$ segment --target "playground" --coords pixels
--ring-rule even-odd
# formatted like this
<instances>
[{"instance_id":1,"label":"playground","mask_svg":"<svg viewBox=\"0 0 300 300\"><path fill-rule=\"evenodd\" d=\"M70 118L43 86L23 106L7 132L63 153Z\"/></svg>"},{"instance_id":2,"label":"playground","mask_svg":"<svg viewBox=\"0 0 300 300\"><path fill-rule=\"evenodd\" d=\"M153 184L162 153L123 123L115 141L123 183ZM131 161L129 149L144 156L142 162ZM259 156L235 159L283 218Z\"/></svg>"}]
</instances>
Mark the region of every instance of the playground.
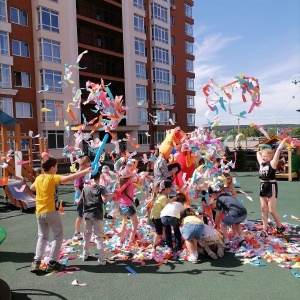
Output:
<instances>
[{"instance_id":1,"label":"playground","mask_svg":"<svg viewBox=\"0 0 300 300\"><path fill-rule=\"evenodd\" d=\"M290 300L299 299L300 279L295 277L292 272L300 273L299 267L288 269L287 265L291 266L297 263L292 261L280 262L279 257L277 261L269 262L265 259L261 258L262 265L251 264L232 253L225 253L225 257L215 260L201 256L201 261L197 264L175 259L169 259L159 266L154 260L145 260L143 264L139 261L131 259L135 252L123 252L129 258L125 260L115 260L105 266L99 266L96 260L83 262L79 257L82 252L82 246L74 245L75 253L70 254L75 258L68 261L69 272L47 275L43 272L35 274L30 273L30 267L34 254L37 235L36 218L34 214L34 209L29 209L22 213L18 208L5 201L3 190L0 188L0 223L7 233L7 237L0 246L0 278L7 282L12 292L12 299L98 299L219 299L274 299L285 298ZM299 202L300 186L298 181L282 181L278 182L279 186L278 211L283 223L290 224L290 231L284 236L288 240L299 239L299 220L294 220L291 216L299 217ZM253 202L246 198L239 192L238 196L248 210L248 221L260 219L260 207L258 194L259 182L256 172L234 174L241 185L241 189L251 197ZM65 213L63 217L64 227L64 236L66 240L71 239L74 231L74 222L77 214L73 202L73 187L70 183L59 187L59 199L63 200ZM108 250L106 255L108 259L116 254ZM128 266L135 271L135 275L126 269ZM75 278L79 285L71 285ZM108 225L111 220L105 220ZM276 236L271 243L276 242ZM92 250L96 251L94 246Z\"/></svg>"}]
</instances>

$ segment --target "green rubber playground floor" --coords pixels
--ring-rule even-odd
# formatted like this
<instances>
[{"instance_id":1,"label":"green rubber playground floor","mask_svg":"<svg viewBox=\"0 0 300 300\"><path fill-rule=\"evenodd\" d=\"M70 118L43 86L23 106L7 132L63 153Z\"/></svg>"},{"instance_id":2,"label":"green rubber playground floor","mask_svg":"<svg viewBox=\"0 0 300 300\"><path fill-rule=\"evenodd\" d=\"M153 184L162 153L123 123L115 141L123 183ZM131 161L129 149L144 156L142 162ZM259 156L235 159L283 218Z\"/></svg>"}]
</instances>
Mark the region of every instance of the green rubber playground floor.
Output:
<instances>
[{"instance_id":1,"label":"green rubber playground floor","mask_svg":"<svg viewBox=\"0 0 300 300\"><path fill-rule=\"evenodd\" d=\"M7 238L0 246L0 278L8 283L12 291L12 299L70 299L75 300L104 299L152 299L170 299L174 300L195 299L208 300L221 299L241 299L245 300L259 299L268 300L281 299L298 300L300 293L300 279L296 279L289 270L279 267L277 262L269 263L263 260L266 266L262 267L253 266L249 264L243 265L240 260L231 253L226 253L223 258L216 260L202 257L200 263L194 264L188 262L172 261L157 267L153 261L147 261L145 266L129 261L120 261L100 267L96 261L90 261L84 262L77 258L68 262L68 266L75 266L81 269L70 274L65 274L59 277L54 274L47 276L42 272L38 274L30 274L30 265L33 259L37 238L37 227L34 212L21 213L18 209L7 204L3 196L3 190L0 188L0 226L7 231ZM299 230L300 221L290 219L291 214L300 218L300 181L278 181L279 189L279 196L277 208L282 221L299 225L293 237L300 237ZM258 194L259 184L257 173L236 173L241 189L254 199L250 201L240 193L238 199L243 199L243 203L248 212L248 220L260 220L260 207ZM74 231L74 224L77 214L73 202L73 185L59 186L60 197L64 202L65 215L63 216L65 239L71 238ZM86 283L86 286L72 286L71 282L76 279L81 283ZM126 266L133 268L138 274L129 275ZM300 273L300 269L293 269Z\"/></svg>"}]
</instances>

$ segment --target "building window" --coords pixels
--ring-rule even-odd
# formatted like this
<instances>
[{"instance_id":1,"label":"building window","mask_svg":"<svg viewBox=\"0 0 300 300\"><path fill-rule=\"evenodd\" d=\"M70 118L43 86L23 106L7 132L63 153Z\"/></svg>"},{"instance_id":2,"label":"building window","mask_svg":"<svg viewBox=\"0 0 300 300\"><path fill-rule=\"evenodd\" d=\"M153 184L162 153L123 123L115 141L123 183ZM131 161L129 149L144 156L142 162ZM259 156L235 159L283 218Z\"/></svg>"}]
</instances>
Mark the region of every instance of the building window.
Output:
<instances>
[{"instance_id":1,"label":"building window","mask_svg":"<svg viewBox=\"0 0 300 300\"><path fill-rule=\"evenodd\" d=\"M0 64L0 87L3 88L10 88L12 87L11 82L11 75L10 66L5 64Z\"/></svg>"},{"instance_id":2,"label":"building window","mask_svg":"<svg viewBox=\"0 0 300 300\"><path fill-rule=\"evenodd\" d=\"M172 66L175 66L175 56L173 55L172 54L171 59Z\"/></svg>"},{"instance_id":3,"label":"building window","mask_svg":"<svg viewBox=\"0 0 300 300\"><path fill-rule=\"evenodd\" d=\"M167 23L168 18L168 12L167 8L160 5L154 2L155 3L151 3L151 17L159 20L163 22Z\"/></svg>"},{"instance_id":4,"label":"building window","mask_svg":"<svg viewBox=\"0 0 300 300\"><path fill-rule=\"evenodd\" d=\"M137 110L137 121L138 125L142 125L147 124L148 120L148 113L146 108L142 108L138 107Z\"/></svg>"},{"instance_id":5,"label":"building window","mask_svg":"<svg viewBox=\"0 0 300 300\"><path fill-rule=\"evenodd\" d=\"M194 96L188 95L186 96L187 102L187 108L194 108L195 107L194 102Z\"/></svg>"},{"instance_id":6,"label":"building window","mask_svg":"<svg viewBox=\"0 0 300 300\"><path fill-rule=\"evenodd\" d=\"M139 39L140 38L135 38L135 53L136 55L145 56L145 40Z\"/></svg>"},{"instance_id":7,"label":"building window","mask_svg":"<svg viewBox=\"0 0 300 300\"><path fill-rule=\"evenodd\" d=\"M164 141L166 133L165 131L156 131L155 134L155 144L160 144Z\"/></svg>"},{"instance_id":8,"label":"building window","mask_svg":"<svg viewBox=\"0 0 300 300\"><path fill-rule=\"evenodd\" d=\"M174 46L175 44L175 38L172 34L171 36L171 46Z\"/></svg>"},{"instance_id":9,"label":"building window","mask_svg":"<svg viewBox=\"0 0 300 300\"><path fill-rule=\"evenodd\" d=\"M193 61L188 59L186 59L186 71L189 72L194 72L194 70Z\"/></svg>"},{"instance_id":10,"label":"building window","mask_svg":"<svg viewBox=\"0 0 300 300\"><path fill-rule=\"evenodd\" d=\"M154 89L153 93L154 103L154 104L158 104L171 105L170 98L170 92L169 90L159 89Z\"/></svg>"},{"instance_id":11,"label":"building window","mask_svg":"<svg viewBox=\"0 0 300 300\"><path fill-rule=\"evenodd\" d=\"M6 0L0 0L0 21L6 22L7 20L7 11Z\"/></svg>"},{"instance_id":12,"label":"building window","mask_svg":"<svg viewBox=\"0 0 300 300\"><path fill-rule=\"evenodd\" d=\"M172 113L172 119L175 124L177 121L177 114L176 113Z\"/></svg>"},{"instance_id":13,"label":"building window","mask_svg":"<svg viewBox=\"0 0 300 300\"><path fill-rule=\"evenodd\" d=\"M20 87L25 87L29 88L31 86L30 73L27 72L17 71L15 73L14 71L15 86Z\"/></svg>"},{"instance_id":14,"label":"building window","mask_svg":"<svg viewBox=\"0 0 300 300\"><path fill-rule=\"evenodd\" d=\"M188 113L187 116L187 125L190 126L195 126L195 114L191 113Z\"/></svg>"},{"instance_id":15,"label":"building window","mask_svg":"<svg viewBox=\"0 0 300 300\"><path fill-rule=\"evenodd\" d=\"M190 41L185 41L185 49L187 54L193 54L193 43L189 42Z\"/></svg>"},{"instance_id":16,"label":"building window","mask_svg":"<svg viewBox=\"0 0 300 300\"><path fill-rule=\"evenodd\" d=\"M176 75L174 74L172 74L172 85L175 85L176 83Z\"/></svg>"},{"instance_id":17,"label":"building window","mask_svg":"<svg viewBox=\"0 0 300 300\"><path fill-rule=\"evenodd\" d=\"M1 110L7 114L13 117L13 103L12 98L10 98L0 97L0 110Z\"/></svg>"},{"instance_id":18,"label":"building window","mask_svg":"<svg viewBox=\"0 0 300 300\"><path fill-rule=\"evenodd\" d=\"M190 36L193 36L193 25L187 22L185 22L185 33Z\"/></svg>"},{"instance_id":19,"label":"building window","mask_svg":"<svg viewBox=\"0 0 300 300\"><path fill-rule=\"evenodd\" d=\"M153 68L153 83L159 83L167 85L169 85L169 72L170 74L169 70L164 69L160 68Z\"/></svg>"},{"instance_id":20,"label":"building window","mask_svg":"<svg viewBox=\"0 0 300 300\"><path fill-rule=\"evenodd\" d=\"M60 50L60 42L55 41L43 38L42 38L40 39L39 40L40 56L40 60L43 60L57 63L61 63Z\"/></svg>"},{"instance_id":21,"label":"building window","mask_svg":"<svg viewBox=\"0 0 300 300\"><path fill-rule=\"evenodd\" d=\"M185 15L188 17L192 18L192 6L187 3L184 4Z\"/></svg>"},{"instance_id":22,"label":"building window","mask_svg":"<svg viewBox=\"0 0 300 300\"><path fill-rule=\"evenodd\" d=\"M146 68L145 63L137 61L136 62L136 78L146 79Z\"/></svg>"},{"instance_id":23,"label":"building window","mask_svg":"<svg viewBox=\"0 0 300 300\"><path fill-rule=\"evenodd\" d=\"M33 117L32 112L32 105L31 103L23 102L16 102L16 117L19 118L31 118Z\"/></svg>"},{"instance_id":24,"label":"building window","mask_svg":"<svg viewBox=\"0 0 300 300\"><path fill-rule=\"evenodd\" d=\"M63 119L63 111L62 106L63 108L63 103L62 101L52 100L43 100L42 103L42 107L44 107L50 110L51 111L47 111L42 114L42 121L45 122L50 122L52 123L60 120Z\"/></svg>"},{"instance_id":25,"label":"building window","mask_svg":"<svg viewBox=\"0 0 300 300\"><path fill-rule=\"evenodd\" d=\"M140 103L144 103L147 99L146 86L144 85L137 84L136 87L136 94L137 102Z\"/></svg>"},{"instance_id":26,"label":"building window","mask_svg":"<svg viewBox=\"0 0 300 300\"><path fill-rule=\"evenodd\" d=\"M147 131L138 131L138 144L143 145L149 145L150 143L150 137L151 136L147 135Z\"/></svg>"},{"instance_id":27,"label":"building window","mask_svg":"<svg viewBox=\"0 0 300 300\"><path fill-rule=\"evenodd\" d=\"M153 56L153 60L157 62L165 64L169 64L169 51L166 49L158 47L154 47L152 48Z\"/></svg>"},{"instance_id":28,"label":"building window","mask_svg":"<svg viewBox=\"0 0 300 300\"><path fill-rule=\"evenodd\" d=\"M5 55L7 56L9 55L8 38L8 32L2 31L0 31L0 53L1 55Z\"/></svg>"},{"instance_id":29,"label":"building window","mask_svg":"<svg viewBox=\"0 0 300 300\"><path fill-rule=\"evenodd\" d=\"M29 43L27 42L15 40L12 40L12 54L16 56L27 57L29 57Z\"/></svg>"},{"instance_id":30,"label":"building window","mask_svg":"<svg viewBox=\"0 0 300 300\"><path fill-rule=\"evenodd\" d=\"M62 79L62 74L60 71L56 71L45 69L44 69L40 71L41 77L41 86L42 90L45 90L51 92L56 92L61 93L62 91L62 87L61 83Z\"/></svg>"},{"instance_id":31,"label":"building window","mask_svg":"<svg viewBox=\"0 0 300 300\"><path fill-rule=\"evenodd\" d=\"M169 121L170 117L169 111L163 110L156 110L156 114L158 123L160 125L169 125Z\"/></svg>"},{"instance_id":32,"label":"building window","mask_svg":"<svg viewBox=\"0 0 300 300\"><path fill-rule=\"evenodd\" d=\"M143 32L144 34L144 17L137 14L134 14L134 30L139 32Z\"/></svg>"},{"instance_id":33,"label":"building window","mask_svg":"<svg viewBox=\"0 0 300 300\"><path fill-rule=\"evenodd\" d=\"M38 7L38 29L42 29L58 33L59 31L59 27L58 12L44 7Z\"/></svg>"},{"instance_id":34,"label":"building window","mask_svg":"<svg viewBox=\"0 0 300 300\"><path fill-rule=\"evenodd\" d=\"M170 16L170 22L171 26L175 26L175 20L174 16Z\"/></svg>"},{"instance_id":35,"label":"building window","mask_svg":"<svg viewBox=\"0 0 300 300\"><path fill-rule=\"evenodd\" d=\"M152 25L152 40L155 40L168 44L168 31L167 29L157 25Z\"/></svg>"},{"instance_id":36,"label":"building window","mask_svg":"<svg viewBox=\"0 0 300 300\"><path fill-rule=\"evenodd\" d=\"M143 0L133 0L133 5L138 8L140 9L144 9L144 7Z\"/></svg>"},{"instance_id":37,"label":"building window","mask_svg":"<svg viewBox=\"0 0 300 300\"><path fill-rule=\"evenodd\" d=\"M173 94L172 92L172 100L171 104L173 105L176 104L176 94Z\"/></svg>"},{"instance_id":38,"label":"building window","mask_svg":"<svg viewBox=\"0 0 300 300\"><path fill-rule=\"evenodd\" d=\"M194 78L192 78L186 77L186 89L192 91L194 91Z\"/></svg>"},{"instance_id":39,"label":"building window","mask_svg":"<svg viewBox=\"0 0 300 300\"><path fill-rule=\"evenodd\" d=\"M45 137L47 137L48 141L48 148L51 149L60 149L64 148L64 131L46 131L45 133Z\"/></svg>"},{"instance_id":40,"label":"building window","mask_svg":"<svg viewBox=\"0 0 300 300\"><path fill-rule=\"evenodd\" d=\"M11 23L15 23L24 26L28 26L28 15L27 11L13 7L11 7L10 10L10 17Z\"/></svg>"}]
</instances>

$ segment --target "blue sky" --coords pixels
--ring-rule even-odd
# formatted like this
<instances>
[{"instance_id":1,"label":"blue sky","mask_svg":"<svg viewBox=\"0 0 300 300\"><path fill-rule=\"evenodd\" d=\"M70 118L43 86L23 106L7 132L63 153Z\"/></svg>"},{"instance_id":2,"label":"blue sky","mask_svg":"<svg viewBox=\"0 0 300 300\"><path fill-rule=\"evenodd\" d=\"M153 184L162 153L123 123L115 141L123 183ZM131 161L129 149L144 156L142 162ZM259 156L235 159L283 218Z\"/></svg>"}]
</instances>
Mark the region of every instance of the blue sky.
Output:
<instances>
[{"instance_id":1,"label":"blue sky","mask_svg":"<svg viewBox=\"0 0 300 300\"><path fill-rule=\"evenodd\" d=\"M193 17L195 22L194 27L194 33L195 41L194 45L195 63L194 67L196 75L195 84L196 95L195 99L197 111L196 118L196 127L208 123L205 114L208 110L202 88L208 81L211 76L219 85L224 85L234 80L234 76L242 74L257 78L260 83L262 107L256 107L252 113L246 115L247 119L240 118L240 124L248 125L251 121L258 125L282 123L300 124L300 112L295 111L300 108L300 82L296 85L291 82L296 78L300 81L300 0L294 0L254 0L250 1L232 0L194 0ZM239 112L250 109L250 98L246 103L242 103L240 90L235 90L231 104L233 112ZM223 125L237 124L237 117L230 114L220 109L218 119ZM213 120L214 112L208 113L208 119Z\"/></svg>"}]
</instances>

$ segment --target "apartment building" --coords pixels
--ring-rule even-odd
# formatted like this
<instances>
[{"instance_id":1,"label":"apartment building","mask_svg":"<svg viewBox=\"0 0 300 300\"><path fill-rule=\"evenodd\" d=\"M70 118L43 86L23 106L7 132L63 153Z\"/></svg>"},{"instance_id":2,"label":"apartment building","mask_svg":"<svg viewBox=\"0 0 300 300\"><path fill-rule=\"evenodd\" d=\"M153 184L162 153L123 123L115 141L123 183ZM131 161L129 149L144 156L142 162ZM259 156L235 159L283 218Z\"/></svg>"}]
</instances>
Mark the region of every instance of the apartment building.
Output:
<instances>
[{"instance_id":1,"label":"apartment building","mask_svg":"<svg viewBox=\"0 0 300 300\"><path fill-rule=\"evenodd\" d=\"M192 8L194 4L192 0L179 1L151 0L99 0L95 1L87 0L0 0L0 64L1 68L0 99L0 108L19 120L23 123L22 132L32 131L48 138L50 153L56 157L61 157L63 147L74 144L73 132L67 134L64 120L68 120L68 126L77 125L83 122L84 117L88 120L95 118L99 112L93 111L94 103L83 104L89 93L82 88L82 99L81 110L69 105L76 89L85 87L87 80L100 84L101 77L108 85L113 95L123 95L124 103L128 108L126 119L122 119L115 131L118 139L123 139L127 133L134 137L141 148L134 149L129 142L123 142L120 148L143 153L147 152L164 139L165 130L179 125L186 133L195 129L194 83L193 24ZM88 50L80 62L81 69L73 68L72 79L75 83L71 84L65 78L65 64L70 65L76 62L77 54ZM68 107L73 109L76 118L72 120L66 111ZM104 136L105 131L95 131L93 138ZM87 126L84 132L90 132L92 126ZM113 150L113 145L107 144L108 150ZM42 108L48 109L42 113Z\"/></svg>"}]
</instances>

